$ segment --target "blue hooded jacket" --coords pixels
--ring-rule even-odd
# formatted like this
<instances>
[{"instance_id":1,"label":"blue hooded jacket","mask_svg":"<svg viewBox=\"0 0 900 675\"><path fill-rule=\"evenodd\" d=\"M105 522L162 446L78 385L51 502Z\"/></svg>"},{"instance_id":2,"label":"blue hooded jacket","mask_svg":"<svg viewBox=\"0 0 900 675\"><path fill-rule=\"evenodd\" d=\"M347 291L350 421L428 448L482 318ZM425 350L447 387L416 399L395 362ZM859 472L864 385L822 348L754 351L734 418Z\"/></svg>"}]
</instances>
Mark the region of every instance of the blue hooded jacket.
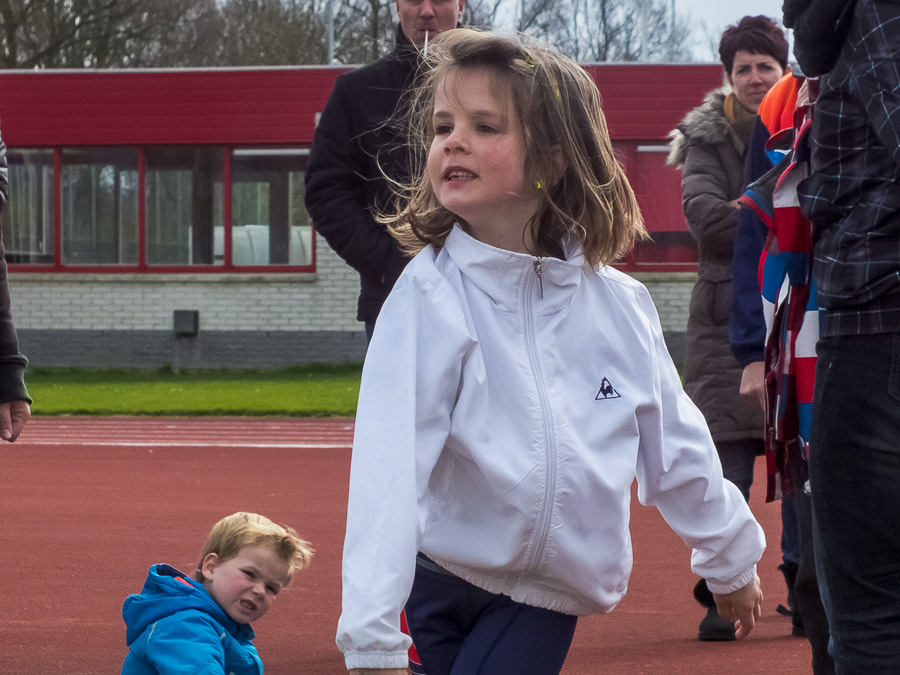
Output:
<instances>
[{"instance_id":1,"label":"blue hooded jacket","mask_svg":"<svg viewBox=\"0 0 900 675\"><path fill-rule=\"evenodd\" d=\"M130 650L122 669L122 675L224 675L263 675L263 666L253 642L254 633L249 624L241 624L233 620L209 595L203 585L191 579L169 565L159 564L151 566L141 594L131 594L124 602L123 615L127 628L126 640Z\"/></svg>"}]
</instances>

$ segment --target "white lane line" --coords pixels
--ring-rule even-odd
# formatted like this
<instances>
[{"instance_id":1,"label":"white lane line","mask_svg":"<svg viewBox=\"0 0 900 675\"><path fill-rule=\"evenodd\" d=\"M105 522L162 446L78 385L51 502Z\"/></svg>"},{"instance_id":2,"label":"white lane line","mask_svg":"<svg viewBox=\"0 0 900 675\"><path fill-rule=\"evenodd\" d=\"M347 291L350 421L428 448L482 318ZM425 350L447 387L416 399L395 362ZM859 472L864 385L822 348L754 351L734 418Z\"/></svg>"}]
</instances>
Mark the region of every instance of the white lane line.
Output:
<instances>
[{"instance_id":1,"label":"white lane line","mask_svg":"<svg viewBox=\"0 0 900 675\"><path fill-rule=\"evenodd\" d=\"M16 447L28 445L47 446L93 446L116 447L192 447L259 448L264 449L268 448L301 449L351 449L352 444L348 443L331 444L319 443L297 443L293 444L277 443L202 442L186 441L157 442L153 441L144 442L122 441L87 441L67 440L63 441L25 440L16 441Z\"/></svg>"}]
</instances>

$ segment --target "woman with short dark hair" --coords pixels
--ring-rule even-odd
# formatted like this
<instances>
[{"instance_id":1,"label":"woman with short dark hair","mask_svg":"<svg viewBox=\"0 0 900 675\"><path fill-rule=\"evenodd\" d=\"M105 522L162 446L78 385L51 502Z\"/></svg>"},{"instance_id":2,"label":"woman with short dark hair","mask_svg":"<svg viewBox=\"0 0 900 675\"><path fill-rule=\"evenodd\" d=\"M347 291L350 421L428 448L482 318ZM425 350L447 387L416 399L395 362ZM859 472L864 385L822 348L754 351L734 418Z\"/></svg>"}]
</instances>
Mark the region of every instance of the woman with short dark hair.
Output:
<instances>
[{"instance_id":1,"label":"woman with short dark hair","mask_svg":"<svg viewBox=\"0 0 900 675\"><path fill-rule=\"evenodd\" d=\"M683 209L691 232L697 242L699 253L698 279L692 293L688 321L684 379L684 388L704 415L712 433L722 463L724 475L738 486L746 500L752 483L755 458L764 453L764 417L759 405L740 396L742 369L730 351L728 332L732 301L732 260L739 209L737 201L745 189L744 157L762 99L787 69L788 45L783 31L775 21L763 16L745 17L724 31L719 48L726 85L707 94L702 104L689 113L671 136L669 162L682 170ZM700 626L699 639L706 641L734 640L734 627L718 615L711 595L701 579L693 595L708 611Z\"/></svg>"}]
</instances>

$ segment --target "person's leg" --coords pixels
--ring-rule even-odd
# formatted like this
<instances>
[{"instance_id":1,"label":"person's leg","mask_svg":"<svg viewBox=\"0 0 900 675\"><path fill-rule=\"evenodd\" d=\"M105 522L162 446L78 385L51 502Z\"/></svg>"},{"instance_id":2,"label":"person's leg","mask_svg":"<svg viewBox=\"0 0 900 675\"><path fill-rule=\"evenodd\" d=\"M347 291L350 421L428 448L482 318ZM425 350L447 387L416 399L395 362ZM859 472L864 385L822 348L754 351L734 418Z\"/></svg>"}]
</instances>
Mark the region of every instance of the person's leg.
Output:
<instances>
[{"instance_id":1,"label":"person's leg","mask_svg":"<svg viewBox=\"0 0 900 675\"><path fill-rule=\"evenodd\" d=\"M423 669L430 675L449 675L456 657L473 625L481 597L476 593L479 589L441 568L420 554L417 564L413 587L405 608L407 623Z\"/></svg>"},{"instance_id":2,"label":"person's leg","mask_svg":"<svg viewBox=\"0 0 900 675\"><path fill-rule=\"evenodd\" d=\"M839 675L895 675L900 663L900 526L900 390L900 333L880 335L824 338L819 341L810 448L810 483L812 491L815 548L820 588L831 631L831 651Z\"/></svg>"},{"instance_id":3,"label":"person's leg","mask_svg":"<svg viewBox=\"0 0 900 675\"><path fill-rule=\"evenodd\" d=\"M722 466L724 477L736 485L746 501L749 501L750 490L754 479L754 467L756 459L763 449L764 441L761 434L760 439L744 439L728 441L720 441L715 444Z\"/></svg>"},{"instance_id":4,"label":"person's leg","mask_svg":"<svg viewBox=\"0 0 900 675\"><path fill-rule=\"evenodd\" d=\"M408 624L424 669L430 675L552 675L559 675L574 634L577 617L516 603L506 596L487 592L457 577L420 555L413 587L406 609Z\"/></svg>"},{"instance_id":5,"label":"person's leg","mask_svg":"<svg viewBox=\"0 0 900 675\"><path fill-rule=\"evenodd\" d=\"M816 572L812 527L812 508L810 496L804 492L802 485L795 487L795 500L798 523L798 536L801 547L801 554L794 587L794 598L803 620L803 629L811 646L813 675L833 675L835 671L834 662L828 651L830 633L827 620L819 591L818 580Z\"/></svg>"},{"instance_id":6,"label":"person's leg","mask_svg":"<svg viewBox=\"0 0 900 675\"><path fill-rule=\"evenodd\" d=\"M801 553L800 535L798 527L797 494L801 489L797 487L797 490L785 496L781 500L782 533L780 542L783 562L791 565L799 565Z\"/></svg>"},{"instance_id":7,"label":"person's leg","mask_svg":"<svg viewBox=\"0 0 900 675\"><path fill-rule=\"evenodd\" d=\"M781 498L781 512L782 532L781 541L782 563L779 567L783 574L787 588L787 608L780 604L775 610L792 618L792 635L799 637L805 636L801 610L796 601L796 580L798 575L801 555L801 544L798 526L797 499L800 488Z\"/></svg>"},{"instance_id":8,"label":"person's leg","mask_svg":"<svg viewBox=\"0 0 900 675\"><path fill-rule=\"evenodd\" d=\"M408 651L408 657L409 661L408 666L408 671L409 675L427 675L427 674L423 667L415 644L412 644ZM401 630L407 635L411 635L407 623L405 610L401 615Z\"/></svg>"},{"instance_id":9,"label":"person's leg","mask_svg":"<svg viewBox=\"0 0 900 675\"><path fill-rule=\"evenodd\" d=\"M504 596L496 596L501 599L487 607L479 618L460 651L450 675L558 675L562 669L575 632L577 617L517 603Z\"/></svg>"}]
</instances>

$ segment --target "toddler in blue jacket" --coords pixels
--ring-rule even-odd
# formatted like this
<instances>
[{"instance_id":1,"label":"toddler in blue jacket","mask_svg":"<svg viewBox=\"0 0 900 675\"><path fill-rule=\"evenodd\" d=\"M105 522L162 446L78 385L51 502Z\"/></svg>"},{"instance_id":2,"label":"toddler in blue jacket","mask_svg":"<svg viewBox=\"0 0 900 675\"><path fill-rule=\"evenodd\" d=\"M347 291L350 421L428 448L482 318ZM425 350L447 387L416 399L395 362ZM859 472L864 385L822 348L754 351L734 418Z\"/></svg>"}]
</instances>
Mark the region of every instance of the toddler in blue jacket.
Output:
<instances>
[{"instance_id":1,"label":"toddler in blue jacket","mask_svg":"<svg viewBox=\"0 0 900 675\"><path fill-rule=\"evenodd\" d=\"M299 538L293 529L281 526L258 514L239 512L221 519L211 530L197 569L190 578L167 564L152 565L141 594L132 594L124 601L123 614L127 629L126 638L130 650L122 669L122 675L162 675L187 672L208 674L263 675L263 666L252 640L255 634L249 625L269 610L280 591L290 583L294 570L306 568L313 552L308 543Z\"/></svg>"}]
</instances>

